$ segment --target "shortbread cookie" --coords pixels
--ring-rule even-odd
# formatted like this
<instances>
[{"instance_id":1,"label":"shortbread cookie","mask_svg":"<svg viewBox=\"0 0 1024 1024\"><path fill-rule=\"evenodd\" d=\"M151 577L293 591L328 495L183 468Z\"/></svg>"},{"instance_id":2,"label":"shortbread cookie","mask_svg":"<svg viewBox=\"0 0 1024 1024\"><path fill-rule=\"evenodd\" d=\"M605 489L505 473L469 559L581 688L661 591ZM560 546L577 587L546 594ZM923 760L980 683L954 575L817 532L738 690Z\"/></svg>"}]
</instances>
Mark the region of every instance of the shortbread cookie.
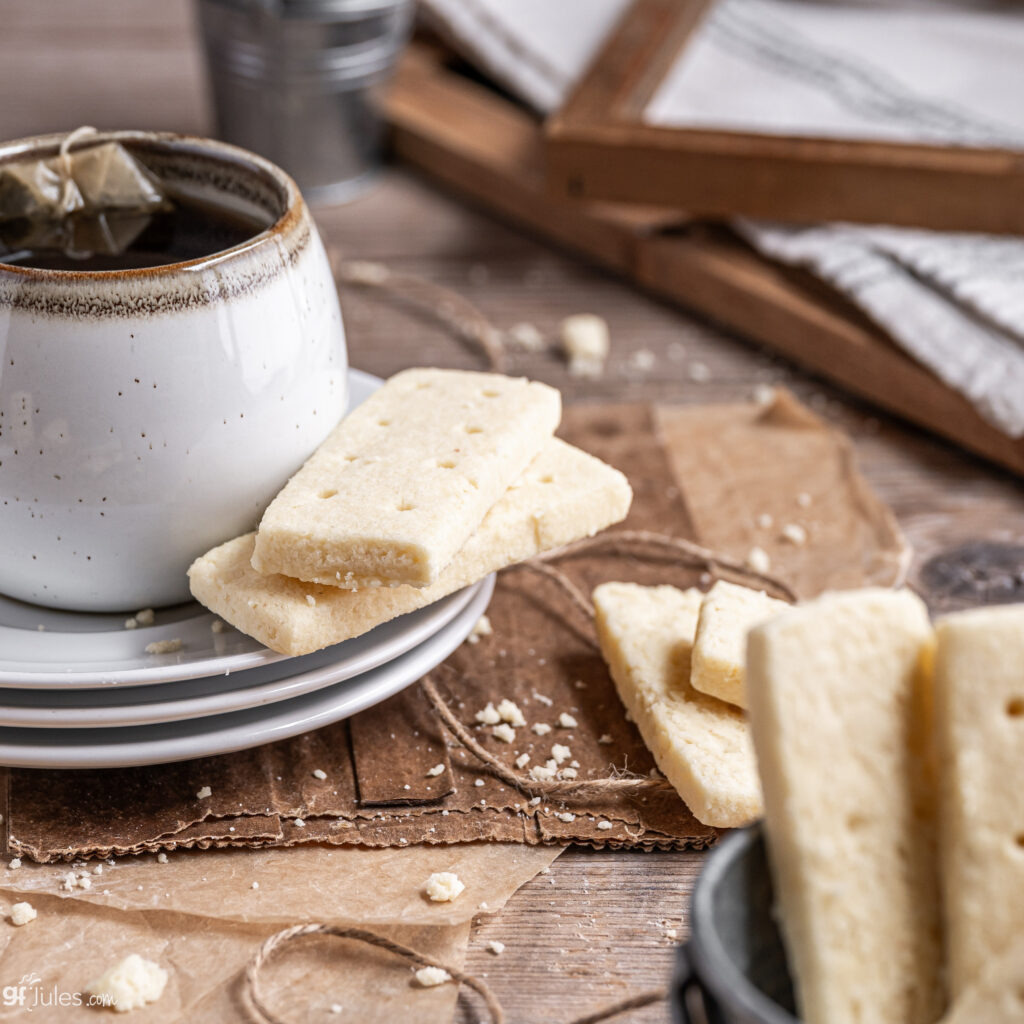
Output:
<instances>
[{"instance_id":1,"label":"shortbread cookie","mask_svg":"<svg viewBox=\"0 0 1024 1024\"><path fill-rule=\"evenodd\" d=\"M956 999L949 1012L942 1020L941 1024L1021 1024L1024 987L1024 941L1018 939L994 960L986 965L977 979L969 984Z\"/></svg>"},{"instance_id":2,"label":"shortbread cookie","mask_svg":"<svg viewBox=\"0 0 1024 1024\"><path fill-rule=\"evenodd\" d=\"M692 655L691 683L695 689L743 708L747 706L745 679L746 639L748 630L790 607L787 603L770 597L764 592L718 580L705 595L701 605Z\"/></svg>"},{"instance_id":3,"label":"shortbread cookie","mask_svg":"<svg viewBox=\"0 0 1024 1024\"><path fill-rule=\"evenodd\" d=\"M682 591L670 586L647 587L619 582L600 585L593 593L599 644L621 698L661 770L699 821L710 826L731 827L746 824L759 816L762 809L760 789L748 727L742 714L734 707L695 691L689 683L691 650L702 596L697 589Z\"/></svg>"},{"instance_id":4,"label":"shortbread cookie","mask_svg":"<svg viewBox=\"0 0 1024 1024\"><path fill-rule=\"evenodd\" d=\"M192 594L219 616L272 649L290 655L305 654L361 634L383 622L429 604L508 565L592 534L626 517L633 494L624 475L599 460L559 440L552 438L518 481L493 508L439 580L429 587L380 587L354 591L301 582L282 575L262 575L251 567L255 534L249 534L223 544L195 561L189 571Z\"/></svg>"},{"instance_id":5,"label":"shortbread cookie","mask_svg":"<svg viewBox=\"0 0 1024 1024\"><path fill-rule=\"evenodd\" d=\"M940 805L940 829L948 966L951 993L955 999L1024 929L1024 783L1021 770L1024 751L1024 605L975 609L943 618L936 625L935 673ZM1024 1017L1024 1004L1017 1011Z\"/></svg>"},{"instance_id":6,"label":"shortbread cookie","mask_svg":"<svg viewBox=\"0 0 1024 1024\"><path fill-rule=\"evenodd\" d=\"M934 780L930 778L929 678L925 667L932 634L924 604L908 591L868 589L827 595L781 614L749 632L747 666L749 714L765 798L765 826L780 918L802 1020L809 1024L932 1024L943 1009L943 989L935 841Z\"/></svg>"},{"instance_id":7,"label":"shortbread cookie","mask_svg":"<svg viewBox=\"0 0 1024 1024\"><path fill-rule=\"evenodd\" d=\"M415 368L398 374L346 417L271 503L259 524L252 565L258 570L347 589L374 583L426 586L436 581L488 512L551 438L560 420L560 393L544 384L495 374Z\"/></svg>"}]
</instances>

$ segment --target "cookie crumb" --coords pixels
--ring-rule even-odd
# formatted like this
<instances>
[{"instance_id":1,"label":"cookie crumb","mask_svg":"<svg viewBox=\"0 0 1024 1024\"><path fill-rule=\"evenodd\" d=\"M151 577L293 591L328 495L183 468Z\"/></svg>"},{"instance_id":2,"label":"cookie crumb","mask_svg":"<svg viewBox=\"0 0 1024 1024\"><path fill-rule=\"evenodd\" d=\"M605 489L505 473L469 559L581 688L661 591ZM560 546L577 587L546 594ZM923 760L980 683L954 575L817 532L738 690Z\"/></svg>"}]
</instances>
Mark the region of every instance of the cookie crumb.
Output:
<instances>
[{"instance_id":1,"label":"cookie crumb","mask_svg":"<svg viewBox=\"0 0 1024 1024\"><path fill-rule=\"evenodd\" d=\"M437 986L452 980L451 975L444 968L430 966L417 969L414 973L415 980L422 987L428 988Z\"/></svg>"},{"instance_id":2,"label":"cookie crumb","mask_svg":"<svg viewBox=\"0 0 1024 1024\"><path fill-rule=\"evenodd\" d=\"M755 546L750 549L745 560L746 566L755 572L763 575L768 573L771 568L771 560L768 554L760 546Z\"/></svg>"},{"instance_id":3,"label":"cookie crumb","mask_svg":"<svg viewBox=\"0 0 1024 1024\"><path fill-rule=\"evenodd\" d=\"M481 638L493 635L493 628L490 621L486 615L481 615L475 624L467 637L467 641L472 645L478 643Z\"/></svg>"},{"instance_id":4,"label":"cookie crumb","mask_svg":"<svg viewBox=\"0 0 1024 1024\"><path fill-rule=\"evenodd\" d=\"M12 924L16 926L22 926L35 919L38 915L34 907L28 902L20 902L14 904L11 909L10 919Z\"/></svg>"},{"instance_id":5,"label":"cookie crumb","mask_svg":"<svg viewBox=\"0 0 1024 1024\"><path fill-rule=\"evenodd\" d=\"M551 756L558 765L571 758L571 750L568 746L555 743L551 749Z\"/></svg>"},{"instance_id":6,"label":"cookie crumb","mask_svg":"<svg viewBox=\"0 0 1024 1024\"><path fill-rule=\"evenodd\" d=\"M486 725L497 725L501 720L501 716L495 707L493 702L489 702L483 710L477 712L474 717L477 722Z\"/></svg>"},{"instance_id":7,"label":"cookie crumb","mask_svg":"<svg viewBox=\"0 0 1024 1024\"><path fill-rule=\"evenodd\" d=\"M156 655L173 653L181 650L183 645L181 638L174 638L167 640L155 641L146 645L145 650L146 653Z\"/></svg>"},{"instance_id":8,"label":"cookie crumb","mask_svg":"<svg viewBox=\"0 0 1024 1024\"><path fill-rule=\"evenodd\" d=\"M511 743L515 741L516 735L515 731L507 722L503 722L492 729L492 736L507 743Z\"/></svg>"},{"instance_id":9,"label":"cookie crumb","mask_svg":"<svg viewBox=\"0 0 1024 1024\"><path fill-rule=\"evenodd\" d=\"M807 530L802 526L795 523L788 523L782 530L782 538L797 546L803 546L807 540Z\"/></svg>"},{"instance_id":10,"label":"cookie crumb","mask_svg":"<svg viewBox=\"0 0 1024 1024\"><path fill-rule=\"evenodd\" d=\"M429 876L424 887L425 894L432 902L451 902L458 898L466 887L454 872L435 872Z\"/></svg>"},{"instance_id":11,"label":"cookie crumb","mask_svg":"<svg viewBox=\"0 0 1024 1024\"><path fill-rule=\"evenodd\" d=\"M576 314L563 320L560 327L560 336L563 349L569 364L569 374L578 377L601 378L610 349L610 335L607 322L595 314Z\"/></svg>"},{"instance_id":12,"label":"cookie crumb","mask_svg":"<svg viewBox=\"0 0 1024 1024\"><path fill-rule=\"evenodd\" d=\"M502 721L514 727L522 727L526 725L526 721L519 707L511 700L504 698L499 703L496 709Z\"/></svg>"},{"instance_id":13,"label":"cookie crumb","mask_svg":"<svg viewBox=\"0 0 1024 1024\"><path fill-rule=\"evenodd\" d=\"M514 325L506 332L508 339L516 346L528 352L541 352L547 347L543 336L539 329L531 323L522 322Z\"/></svg>"}]
</instances>

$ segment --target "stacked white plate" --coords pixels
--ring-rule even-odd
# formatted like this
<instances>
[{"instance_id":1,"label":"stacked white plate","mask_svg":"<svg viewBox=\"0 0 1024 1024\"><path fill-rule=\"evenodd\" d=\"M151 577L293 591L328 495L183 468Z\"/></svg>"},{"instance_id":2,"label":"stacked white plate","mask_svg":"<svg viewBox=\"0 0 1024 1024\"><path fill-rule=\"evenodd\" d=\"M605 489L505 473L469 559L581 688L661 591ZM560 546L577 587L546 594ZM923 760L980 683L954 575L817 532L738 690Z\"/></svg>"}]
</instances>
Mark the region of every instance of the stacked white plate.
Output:
<instances>
[{"instance_id":1,"label":"stacked white plate","mask_svg":"<svg viewBox=\"0 0 1024 1024\"><path fill-rule=\"evenodd\" d=\"M95 615L47 610L0 597L0 765L43 768L95 768L145 765L224 753L282 739L341 720L392 696L430 671L462 643L487 607L494 587L493 576L434 604L384 624L362 636L306 656L286 658L229 627L216 634L212 628L215 617L195 603L158 611L154 624L125 630L125 615ZM378 379L350 370L351 408L380 385ZM145 647L155 641L181 639L181 650L163 655L146 654Z\"/></svg>"}]
</instances>

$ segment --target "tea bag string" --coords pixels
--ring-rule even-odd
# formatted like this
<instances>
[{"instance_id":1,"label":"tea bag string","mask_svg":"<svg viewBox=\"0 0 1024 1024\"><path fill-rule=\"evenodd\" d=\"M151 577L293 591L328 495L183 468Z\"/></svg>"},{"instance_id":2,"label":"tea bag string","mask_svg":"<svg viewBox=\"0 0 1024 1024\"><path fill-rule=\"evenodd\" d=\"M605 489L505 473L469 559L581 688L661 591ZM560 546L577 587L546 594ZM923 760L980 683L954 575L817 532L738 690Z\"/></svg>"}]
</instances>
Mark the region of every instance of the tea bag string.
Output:
<instances>
[{"instance_id":1,"label":"tea bag string","mask_svg":"<svg viewBox=\"0 0 1024 1024\"><path fill-rule=\"evenodd\" d=\"M71 152L72 147L82 140L99 134L96 128L89 126L81 126L66 135L61 142L58 152L57 166L61 181L61 191L58 212L66 216L80 205L81 194L74 179Z\"/></svg>"},{"instance_id":2,"label":"tea bag string","mask_svg":"<svg viewBox=\"0 0 1024 1024\"><path fill-rule=\"evenodd\" d=\"M453 981L471 988L483 1000L492 1024L504 1024L506 1017L503 1009L495 994L485 982L474 976L402 944L375 933L355 928L339 927L315 923L291 927L276 933L265 940L247 966L245 974L246 991L250 1013L259 1024L286 1024L284 1019L275 1014L269 1007L262 987L261 972L268 960L283 946L309 935L327 935L351 940L384 950L418 967L434 967L445 971ZM599 1024L627 1011L644 1007L667 998L667 989L660 988L625 998L598 1011L575 1019L567 1024Z\"/></svg>"}]
</instances>

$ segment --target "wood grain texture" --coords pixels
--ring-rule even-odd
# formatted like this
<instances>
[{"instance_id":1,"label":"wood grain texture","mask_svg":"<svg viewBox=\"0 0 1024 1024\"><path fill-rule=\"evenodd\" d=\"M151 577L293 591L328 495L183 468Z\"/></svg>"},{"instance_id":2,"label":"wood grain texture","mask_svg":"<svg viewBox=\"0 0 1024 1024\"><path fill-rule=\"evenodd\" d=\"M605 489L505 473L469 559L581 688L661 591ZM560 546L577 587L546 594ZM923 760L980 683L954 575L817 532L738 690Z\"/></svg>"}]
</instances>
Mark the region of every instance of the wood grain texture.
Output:
<instances>
[{"instance_id":1,"label":"wood grain texture","mask_svg":"<svg viewBox=\"0 0 1024 1024\"><path fill-rule=\"evenodd\" d=\"M1024 442L1011 439L982 419L972 405L897 347L847 301L802 272L769 263L721 227L674 223L671 214L662 209L578 203L551 196L539 188L539 126L531 116L505 99L449 70L434 52L415 49L401 68L388 105L397 153L455 189L495 211L630 277L637 283L762 342L812 370L902 416L1024 474Z\"/></svg>"},{"instance_id":2,"label":"wood grain texture","mask_svg":"<svg viewBox=\"0 0 1024 1024\"><path fill-rule=\"evenodd\" d=\"M1024 488L1012 478L924 433L876 413L769 352L636 290L597 268L518 231L439 191L405 170L390 170L376 189L347 206L318 208L316 216L327 241L352 257L373 258L455 289L474 301L501 328L528 320L553 339L562 318L576 312L599 312L611 325L613 348L606 375L596 382L572 378L558 352L515 353L511 369L561 387L567 402L615 401L702 402L743 400L760 384L781 382L853 438L862 470L891 507L916 550L912 582L928 558L970 541L1024 544ZM520 890L499 917L480 919L470 943L468 969L485 974L509 1011L510 1024L553 1024L667 980L673 953L660 922L685 929L687 900L703 855L691 853L624 854L570 849L543 875ZM183 131L205 130L197 53L186 0L51 0L39 5L0 0L0 67L9 102L0 103L0 137L12 137L92 119L122 125L166 127L152 111L164 111ZM440 329L354 288L342 295L353 365L384 376L411 365L479 367L478 359ZM668 1012L660 1006L619 1018L627 1024L668 1024ZM79 61L73 95L52 68L61 58ZM457 1019L462 1024L479 1021L478 1005L462 1001ZM118 64L116 107L108 107L111 60ZM132 59L142 31L151 61ZM487 951L486 941L497 938L508 946L500 957ZM698 363L710 374L702 384L690 378ZM101 25L103 31L83 37L83 23ZM562 243L572 244L572 229L564 224ZM13 59L20 77L7 77ZM970 604L971 594L952 600ZM67 57L77 46L88 52Z\"/></svg>"},{"instance_id":3,"label":"wood grain texture","mask_svg":"<svg viewBox=\"0 0 1024 1024\"><path fill-rule=\"evenodd\" d=\"M634 0L558 113L546 125L547 181L553 194L583 199L661 204L704 216L757 216L808 223L831 220L1016 234L1024 232L1024 153L1007 149L829 138L662 126L645 123L642 116L648 101L685 46L709 4L707 0Z\"/></svg>"}]
</instances>

